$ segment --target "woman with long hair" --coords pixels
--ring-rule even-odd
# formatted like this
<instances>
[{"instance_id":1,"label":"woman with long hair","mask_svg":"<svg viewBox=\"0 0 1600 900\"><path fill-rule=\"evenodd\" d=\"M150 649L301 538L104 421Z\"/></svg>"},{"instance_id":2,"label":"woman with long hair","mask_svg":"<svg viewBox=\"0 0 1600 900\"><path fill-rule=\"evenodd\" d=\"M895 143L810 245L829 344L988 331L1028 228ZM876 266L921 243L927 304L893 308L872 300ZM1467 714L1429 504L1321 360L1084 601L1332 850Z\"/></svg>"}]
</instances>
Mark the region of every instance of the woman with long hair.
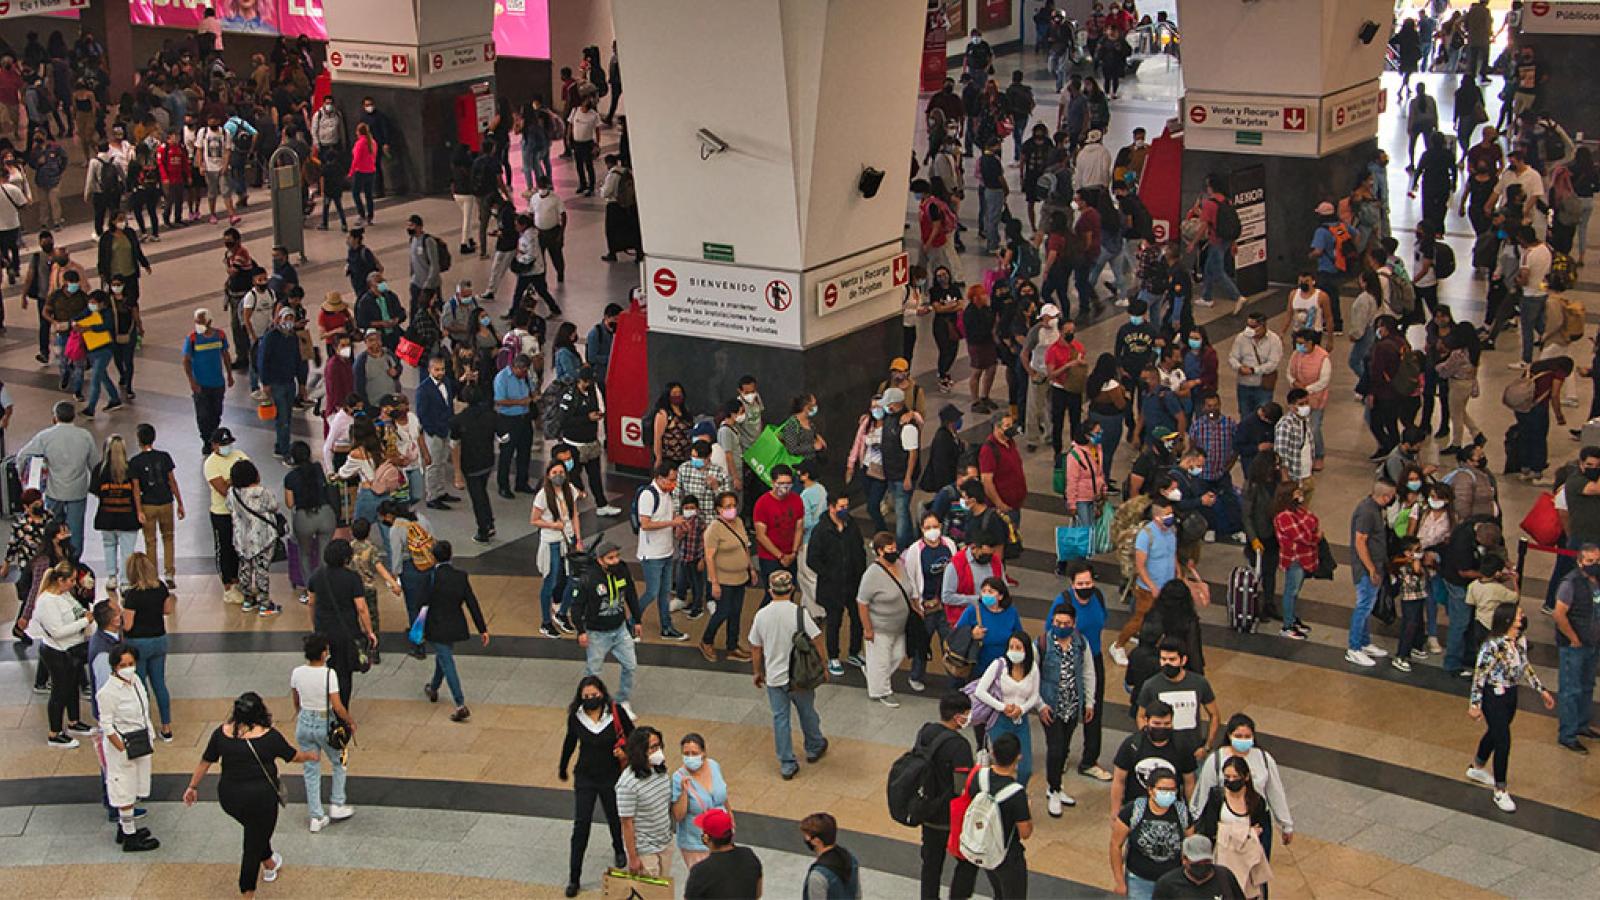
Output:
<instances>
[{"instance_id":1,"label":"woman with long hair","mask_svg":"<svg viewBox=\"0 0 1600 900\"><path fill-rule=\"evenodd\" d=\"M283 481L285 507L291 511L291 529L298 552L290 555L289 571L291 584L302 604L307 602L307 585L316 561L321 559L322 549L332 540L337 521L333 505L327 501L327 477L320 463L313 460L309 443L295 440L290 447L290 469Z\"/></svg>"},{"instance_id":2,"label":"woman with long hair","mask_svg":"<svg viewBox=\"0 0 1600 900\"><path fill-rule=\"evenodd\" d=\"M1471 680L1468 715L1473 719L1484 721L1486 729L1466 774L1469 779L1493 788L1493 802L1505 813L1515 812L1516 806L1506 789L1511 737L1511 723L1517 711L1518 685L1524 681L1538 694L1547 710L1554 708L1554 697L1545 689L1529 661L1525 631L1526 619L1517 603L1503 603L1493 611L1489 638L1480 646ZM1493 775L1483 767L1493 758Z\"/></svg>"},{"instance_id":3,"label":"woman with long hair","mask_svg":"<svg viewBox=\"0 0 1600 900\"><path fill-rule=\"evenodd\" d=\"M1437 377L1445 379L1448 384L1444 391L1448 408L1446 418L1449 424L1450 445L1440 451L1441 459L1455 454L1463 447L1482 439L1482 431L1467 409L1468 401L1479 393L1478 378L1479 359L1481 352L1476 328L1469 322L1457 322L1440 339L1440 352L1442 357L1434 368Z\"/></svg>"},{"instance_id":4,"label":"woman with long hair","mask_svg":"<svg viewBox=\"0 0 1600 900\"><path fill-rule=\"evenodd\" d=\"M1244 815L1237 801L1239 794L1250 794L1251 821L1260 828L1258 833L1265 855L1270 859L1272 828L1275 822L1286 846L1293 841L1294 825L1286 793L1286 785L1274 756L1258 744L1255 721L1243 712L1230 716L1223 729L1224 742L1199 765L1194 792L1190 805L1197 823L1197 830L1214 838L1218 821L1229 821ZM1219 796L1226 801L1229 812L1211 806L1212 800Z\"/></svg>"},{"instance_id":5,"label":"woman with long hair","mask_svg":"<svg viewBox=\"0 0 1600 900\"><path fill-rule=\"evenodd\" d=\"M1217 864L1234 873L1241 884L1249 884L1262 899L1267 896L1266 881L1251 876L1271 872L1265 864L1272 833L1272 814L1264 797L1253 785L1251 767L1244 756L1231 756L1222 761L1220 750L1212 756L1219 761L1220 776L1206 794L1194 816L1195 832L1212 839Z\"/></svg>"},{"instance_id":6,"label":"woman with long hair","mask_svg":"<svg viewBox=\"0 0 1600 900\"><path fill-rule=\"evenodd\" d=\"M949 393L953 385L950 372L958 353L960 342L958 320L963 304L961 290L948 267L942 265L935 268L927 292L927 300L933 316L932 333L937 349L936 365L941 393Z\"/></svg>"},{"instance_id":7,"label":"woman with long hair","mask_svg":"<svg viewBox=\"0 0 1600 900\"><path fill-rule=\"evenodd\" d=\"M1085 384L1085 396L1088 400L1088 420L1098 425L1102 434L1101 447L1104 471L1108 490L1115 490L1115 483L1112 476L1116 451L1120 445L1133 386L1121 384L1118 380L1118 367L1115 357L1109 353L1102 353L1096 360Z\"/></svg>"},{"instance_id":8,"label":"woman with long hair","mask_svg":"<svg viewBox=\"0 0 1600 900\"><path fill-rule=\"evenodd\" d=\"M669 464L675 469L688 459L690 447L690 428L692 424L692 414L687 410L686 390L682 383L673 381L668 383L656 401L652 411L652 455L656 465Z\"/></svg>"},{"instance_id":9,"label":"woman with long hair","mask_svg":"<svg viewBox=\"0 0 1600 900\"><path fill-rule=\"evenodd\" d=\"M160 718L160 737L166 741L171 741L171 698L165 679L165 664L168 648L165 617L175 612L175 597L159 578L154 560L146 552L136 552L130 555L126 563L128 586L121 594L121 631L123 642L138 650L137 675L141 682L148 679L150 690L154 695Z\"/></svg>"},{"instance_id":10,"label":"woman with long hair","mask_svg":"<svg viewBox=\"0 0 1600 900\"><path fill-rule=\"evenodd\" d=\"M303 772L310 831L317 834L332 821L341 821L354 815L355 810L345 803L347 774L343 756L328 743L330 715L335 715L347 724L353 736L357 724L347 708L338 675L330 664L330 645L326 635L315 632L304 637L303 648L306 662L293 670L290 677L291 693L297 712L296 738L303 747L326 756L332 767L331 801L325 816L321 798L321 761L304 763Z\"/></svg>"},{"instance_id":11,"label":"woman with long hair","mask_svg":"<svg viewBox=\"0 0 1600 900\"><path fill-rule=\"evenodd\" d=\"M576 749L578 761L573 769L575 806L566 897L575 897L579 890L582 866L590 834L595 802L600 803L610 830L616 868L625 868L629 862L617 807L616 784L622 767L627 761L626 742L635 729L632 719L621 705L613 701L605 684L599 677L591 675L582 678L568 707L566 732L559 761L558 778L563 782L568 779L569 764Z\"/></svg>"},{"instance_id":12,"label":"woman with long hair","mask_svg":"<svg viewBox=\"0 0 1600 900\"><path fill-rule=\"evenodd\" d=\"M1279 490L1272 519L1279 566L1284 574L1280 636L1294 640L1306 640L1309 630L1295 613L1296 600L1306 579L1313 576L1318 569L1320 540L1322 531L1318 517L1308 509L1304 493L1298 486L1285 485L1286 489Z\"/></svg>"},{"instance_id":13,"label":"woman with long hair","mask_svg":"<svg viewBox=\"0 0 1600 900\"><path fill-rule=\"evenodd\" d=\"M271 842L277 821L283 790L276 763L320 762L318 753L295 749L273 725L273 717L259 694L252 691L238 696L226 721L214 730L182 796L184 806L193 806L198 798L198 786L213 764L222 764L216 791L223 810L243 827L243 841L238 884L242 897L254 898L258 879L269 883L279 878L284 858L272 849Z\"/></svg>"},{"instance_id":14,"label":"woman with long hair","mask_svg":"<svg viewBox=\"0 0 1600 900\"><path fill-rule=\"evenodd\" d=\"M277 542L283 538L278 529L276 519L280 512L280 506L276 496L262 485L259 472L254 463L248 460L241 460L233 465L227 503L232 517L234 546L239 556L239 586L243 595L242 612L255 610L260 618L271 618L281 613L281 606L270 599L268 573Z\"/></svg>"},{"instance_id":15,"label":"woman with long hair","mask_svg":"<svg viewBox=\"0 0 1600 900\"><path fill-rule=\"evenodd\" d=\"M374 199L378 161L377 145L367 124L363 122L356 125L356 135L351 152L351 160L348 175L351 182L352 198L357 214L356 226L363 227L374 222Z\"/></svg>"},{"instance_id":16,"label":"woman with long hair","mask_svg":"<svg viewBox=\"0 0 1600 900\"><path fill-rule=\"evenodd\" d=\"M77 568L72 562L62 562L45 572L39 586L35 609L40 633L40 662L49 672L50 691L47 709L49 728L47 746L53 749L74 749L79 742L65 732L86 736L92 729L81 721L79 703L81 678L86 660L86 641L93 624L92 612L76 598Z\"/></svg>"},{"instance_id":17,"label":"woman with long hair","mask_svg":"<svg viewBox=\"0 0 1600 900\"><path fill-rule=\"evenodd\" d=\"M1593 213L1596 193L1600 190L1600 168L1596 164L1591 148L1584 146L1577 149L1573 159L1568 165L1571 172L1573 190L1578 202L1579 216L1575 231L1573 254L1576 264L1581 267L1585 264L1588 227Z\"/></svg>"},{"instance_id":18,"label":"woman with long hair","mask_svg":"<svg viewBox=\"0 0 1600 900\"><path fill-rule=\"evenodd\" d=\"M887 413L881 403L881 395L875 395L870 402L868 410L861 415L858 422L858 429L846 460L845 483L854 486L858 475L866 498L866 509L874 531L886 531L889 527L882 513L882 502L887 493L888 486L884 476L882 449L883 423Z\"/></svg>"},{"instance_id":19,"label":"woman with long hair","mask_svg":"<svg viewBox=\"0 0 1600 900\"><path fill-rule=\"evenodd\" d=\"M572 550L581 550L583 541L582 529L577 506L577 495L568 480L566 465L562 460L554 460L546 467L543 485L535 495L529 523L540 529L540 551L536 566L543 575L540 598L541 614L541 632L545 637L556 638L571 629L568 613L569 600L564 559ZM557 596L560 600L559 615L552 609Z\"/></svg>"},{"instance_id":20,"label":"woman with long hair","mask_svg":"<svg viewBox=\"0 0 1600 900\"><path fill-rule=\"evenodd\" d=\"M117 594L123 559L136 549L141 526L142 507L135 480L129 472L126 442L120 434L112 434L106 439L101 464L95 474L92 491L99 499L93 527L101 534L105 553L107 593Z\"/></svg>"},{"instance_id":21,"label":"woman with long hair","mask_svg":"<svg viewBox=\"0 0 1600 900\"><path fill-rule=\"evenodd\" d=\"M553 342L552 365L553 376L557 381L574 382L584 362L577 348L578 330L575 323L568 321L558 326ZM677 412L682 413L681 397Z\"/></svg>"},{"instance_id":22,"label":"woman with long hair","mask_svg":"<svg viewBox=\"0 0 1600 900\"><path fill-rule=\"evenodd\" d=\"M41 492L35 488L23 491L20 500L21 507L12 523L12 530L3 561L0 561L0 579L4 579L13 568L19 573L14 588L18 601L18 620L11 628L12 637L24 647L31 645L33 640L25 631L24 610L31 595L35 576L33 562L41 553L45 545L47 528L51 522Z\"/></svg>"},{"instance_id":23,"label":"woman with long hair","mask_svg":"<svg viewBox=\"0 0 1600 900\"><path fill-rule=\"evenodd\" d=\"M629 872L660 878L668 877L672 867L672 851L670 801L670 783L662 737L659 731L649 726L640 726L628 735L624 747L626 763L616 785L617 814L621 825Z\"/></svg>"},{"instance_id":24,"label":"woman with long hair","mask_svg":"<svg viewBox=\"0 0 1600 900\"><path fill-rule=\"evenodd\" d=\"M1023 747L1017 770L1017 780L1024 785L1028 782L1032 768L1030 713L1042 704L1038 671L1035 663L1033 641L1020 628L1009 633L1004 656L995 660L984 669L970 695L976 700L974 710L980 704L990 709L985 737L991 747L996 738L1004 734L1015 735Z\"/></svg>"}]
</instances>

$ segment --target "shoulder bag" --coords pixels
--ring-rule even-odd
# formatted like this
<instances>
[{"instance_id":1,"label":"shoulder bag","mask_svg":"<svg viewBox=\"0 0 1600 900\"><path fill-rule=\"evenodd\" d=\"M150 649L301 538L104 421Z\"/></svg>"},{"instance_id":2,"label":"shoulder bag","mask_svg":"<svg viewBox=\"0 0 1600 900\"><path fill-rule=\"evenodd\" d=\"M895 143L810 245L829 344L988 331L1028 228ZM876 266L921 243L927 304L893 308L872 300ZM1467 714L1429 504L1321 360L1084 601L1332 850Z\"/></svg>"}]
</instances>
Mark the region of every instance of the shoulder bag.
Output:
<instances>
[{"instance_id":1,"label":"shoulder bag","mask_svg":"<svg viewBox=\"0 0 1600 900\"><path fill-rule=\"evenodd\" d=\"M613 748L613 755L620 751L625 753L619 760L619 768L626 768L628 763L626 758L625 751L627 736L620 723L620 714L617 703L613 702L611 706L611 713L613 721L613 728L617 736Z\"/></svg>"},{"instance_id":2,"label":"shoulder bag","mask_svg":"<svg viewBox=\"0 0 1600 900\"><path fill-rule=\"evenodd\" d=\"M353 623L345 621L345 613L337 598L330 598L326 601L332 605L340 622L353 636L351 640L354 649L353 670L363 674L370 672L371 666L371 653L374 648L366 634L360 632L359 620Z\"/></svg>"},{"instance_id":3,"label":"shoulder bag","mask_svg":"<svg viewBox=\"0 0 1600 900\"><path fill-rule=\"evenodd\" d=\"M973 633L974 626L968 625L955 629L944 643L944 661L946 669L953 677L965 679L970 676L981 652L981 641ZM982 606L981 601L973 606L977 626L982 626Z\"/></svg>"},{"instance_id":4,"label":"shoulder bag","mask_svg":"<svg viewBox=\"0 0 1600 900\"><path fill-rule=\"evenodd\" d=\"M276 795L278 805L283 808L287 808L287 793L284 785L274 771L265 766L263 761L254 747L252 739L246 738L238 738L246 743L261 770L273 787Z\"/></svg>"},{"instance_id":5,"label":"shoulder bag","mask_svg":"<svg viewBox=\"0 0 1600 900\"><path fill-rule=\"evenodd\" d=\"M116 732L123 742L125 754L129 760L134 760L149 756L153 753L153 748L149 728L142 727L136 730L128 732ZM148 711L143 694L144 689L142 682L135 681L134 685L144 717L148 721Z\"/></svg>"},{"instance_id":6,"label":"shoulder bag","mask_svg":"<svg viewBox=\"0 0 1600 900\"><path fill-rule=\"evenodd\" d=\"M340 764L344 762L345 751L353 741L353 731L348 721L339 716L331 706L331 680L334 674L333 670L325 666L325 703L327 722L326 744L332 749L341 752Z\"/></svg>"},{"instance_id":7,"label":"shoulder bag","mask_svg":"<svg viewBox=\"0 0 1600 900\"><path fill-rule=\"evenodd\" d=\"M908 610L908 617L904 631L905 646L908 656L914 658L928 658L931 648L931 639L921 613L903 583L895 577L890 568L879 563L899 590Z\"/></svg>"}]
</instances>

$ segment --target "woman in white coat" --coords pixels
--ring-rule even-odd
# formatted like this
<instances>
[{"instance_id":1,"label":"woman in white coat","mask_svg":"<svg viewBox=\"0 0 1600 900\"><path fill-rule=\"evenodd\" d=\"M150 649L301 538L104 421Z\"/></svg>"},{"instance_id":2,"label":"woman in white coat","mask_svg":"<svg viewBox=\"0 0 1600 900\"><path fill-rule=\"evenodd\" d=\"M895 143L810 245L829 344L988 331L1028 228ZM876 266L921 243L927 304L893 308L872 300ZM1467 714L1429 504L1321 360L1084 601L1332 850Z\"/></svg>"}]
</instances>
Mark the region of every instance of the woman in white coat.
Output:
<instances>
[{"instance_id":1,"label":"woman in white coat","mask_svg":"<svg viewBox=\"0 0 1600 900\"><path fill-rule=\"evenodd\" d=\"M135 807L138 801L150 796L154 729L149 711L150 705L144 686L137 675L138 651L132 645L122 644L109 651L109 661L112 674L99 689L96 698L103 741L104 773L107 798L117 811L119 827L116 840L125 853L156 850L161 844L146 827L135 828Z\"/></svg>"}]
</instances>

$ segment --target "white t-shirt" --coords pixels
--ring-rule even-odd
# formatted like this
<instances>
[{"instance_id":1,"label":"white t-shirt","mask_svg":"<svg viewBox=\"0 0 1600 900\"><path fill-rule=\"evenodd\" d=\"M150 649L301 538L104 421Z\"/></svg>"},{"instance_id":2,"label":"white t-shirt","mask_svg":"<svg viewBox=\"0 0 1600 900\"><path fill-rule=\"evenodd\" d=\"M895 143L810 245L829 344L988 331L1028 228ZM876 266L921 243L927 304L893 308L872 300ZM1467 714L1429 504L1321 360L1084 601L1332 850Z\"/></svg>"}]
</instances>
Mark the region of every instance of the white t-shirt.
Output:
<instances>
[{"instance_id":1,"label":"white t-shirt","mask_svg":"<svg viewBox=\"0 0 1600 900\"><path fill-rule=\"evenodd\" d=\"M570 140L576 142L591 142L595 141L601 117L597 110L588 110L580 107L573 110L569 117L570 126L569 133Z\"/></svg>"},{"instance_id":2,"label":"white t-shirt","mask_svg":"<svg viewBox=\"0 0 1600 900\"><path fill-rule=\"evenodd\" d=\"M545 543L555 543L574 537L573 511L567 504L563 496L558 493L557 498L558 509L553 515L546 499L546 491L542 488L534 494L533 506L538 518L549 521L558 518L563 522L563 529L540 528L540 540Z\"/></svg>"},{"instance_id":3,"label":"white t-shirt","mask_svg":"<svg viewBox=\"0 0 1600 900\"><path fill-rule=\"evenodd\" d=\"M786 687L789 683L789 657L796 628L796 607L790 600L775 600L755 614L747 639L752 646L763 648L766 685L772 687ZM808 613L801 612L801 616L806 629L807 636L813 638L820 634L820 630Z\"/></svg>"},{"instance_id":4,"label":"white t-shirt","mask_svg":"<svg viewBox=\"0 0 1600 900\"><path fill-rule=\"evenodd\" d=\"M1523 252L1523 265L1528 271L1528 278L1523 290L1525 296L1543 296L1549 291L1544 284L1552 266L1552 252L1548 244L1542 242Z\"/></svg>"},{"instance_id":5,"label":"white t-shirt","mask_svg":"<svg viewBox=\"0 0 1600 900\"><path fill-rule=\"evenodd\" d=\"M1304 294L1297 288L1290 293L1290 301L1294 316L1294 330L1308 329L1316 331L1322 330L1320 326L1320 316L1321 312L1317 288Z\"/></svg>"},{"instance_id":6,"label":"white t-shirt","mask_svg":"<svg viewBox=\"0 0 1600 900\"><path fill-rule=\"evenodd\" d=\"M222 127L212 128L208 126L201 129L196 138L204 170L208 172L223 172L229 138Z\"/></svg>"},{"instance_id":7,"label":"white t-shirt","mask_svg":"<svg viewBox=\"0 0 1600 900\"><path fill-rule=\"evenodd\" d=\"M257 290L252 288L240 301L244 316L250 323L255 335L258 339L266 335L272 326L273 310L277 300L270 289Z\"/></svg>"},{"instance_id":8,"label":"white t-shirt","mask_svg":"<svg viewBox=\"0 0 1600 900\"><path fill-rule=\"evenodd\" d=\"M649 518L655 521L667 521L675 517L675 506L671 494L652 482L647 489L639 493L637 511L641 519ZM638 542L637 557L639 561L670 558L674 551L674 537L672 528L641 529Z\"/></svg>"},{"instance_id":9,"label":"white t-shirt","mask_svg":"<svg viewBox=\"0 0 1600 900\"><path fill-rule=\"evenodd\" d=\"M533 216L535 228L542 230L549 230L561 226L561 217L564 211L564 204L560 197L552 190L548 195L537 193L529 200L529 210Z\"/></svg>"},{"instance_id":10,"label":"white t-shirt","mask_svg":"<svg viewBox=\"0 0 1600 900\"><path fill-rule=\"evenodd\" d=\"M405 421L393 423L396 440L396 449L407 468L413 468L421 465L420 443L421 427L420 422L414 414L408 414Z\"/></svg>"},{"instance_id":11,"label":"white t-shirt","mask_svg":"<svg viewBox=\"0 0 1600 900\"><path fill-rule=\"evenodd\" d=\"M339 694L339 681L336 673L327 665L320 666L300 665L292 671L290 681L291 689L299 695L301 708L313 712L327 712L329 704L329 694Z\"/></svg>"},{"instance_id":12,"label":"white t-shirt","mask_svg":"<svg viewBox=\"0 0 1600 900\"><path fill-rule=\"evenodd\" d=\"M1545 196L1545 192L1542 177L1533 167L1528 166L1519 174L1509 164L1502 172L1497 186L1498 190L1503 198L1508 185L1517 184L1522 187L1524 199L1528 202Z\"/></svg>"}]
</instances>

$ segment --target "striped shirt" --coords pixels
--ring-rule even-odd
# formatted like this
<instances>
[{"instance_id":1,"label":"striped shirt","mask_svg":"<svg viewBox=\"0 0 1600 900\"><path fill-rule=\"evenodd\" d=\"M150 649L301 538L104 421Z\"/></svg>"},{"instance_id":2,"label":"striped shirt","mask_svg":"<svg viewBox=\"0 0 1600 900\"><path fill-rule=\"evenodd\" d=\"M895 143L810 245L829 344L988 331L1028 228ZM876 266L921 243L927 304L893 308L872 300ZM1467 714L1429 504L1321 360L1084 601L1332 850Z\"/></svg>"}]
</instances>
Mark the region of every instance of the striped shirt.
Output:
<instances>
[{"instance_id":1,"label":"striped shirt","mask_svg":"<svg viewBox=\"0 0 1600 900\"><path fill-rule=\"evenodd\" d=\"M619 817L632 817L634 821L635 843L637 852L642 855L660 852L671 844L671 780L664 770L654 771L641 780L630 766L622 772L616 784L617 812Z\"/></svg>"}]
</instances>

